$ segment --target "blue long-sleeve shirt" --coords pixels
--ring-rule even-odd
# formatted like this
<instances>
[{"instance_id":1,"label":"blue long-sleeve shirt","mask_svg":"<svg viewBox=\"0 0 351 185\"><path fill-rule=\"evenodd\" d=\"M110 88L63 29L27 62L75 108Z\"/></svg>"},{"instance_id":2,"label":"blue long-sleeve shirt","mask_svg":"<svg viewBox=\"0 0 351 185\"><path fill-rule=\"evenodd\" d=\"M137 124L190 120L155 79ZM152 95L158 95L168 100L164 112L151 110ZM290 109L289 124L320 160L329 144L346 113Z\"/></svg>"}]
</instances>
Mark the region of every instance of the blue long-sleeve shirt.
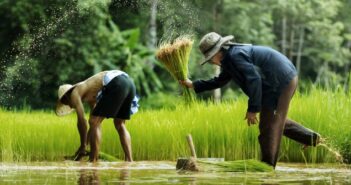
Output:
<instances>
[{"instance_id":1,"label":"blue long-sleeve shirt","mask_svg":"<svg viewBox=\"0 0 351 185\"><path fill-rule=\"evenodd\" d=\"M260 112L263 102L268 102L269 106L276 108L276 102L282 90L297 74L296 69L287 57L275 50L271 48L263 46L235 45L229 48L221 62L221 72L218 76L208 80L198 80L193 82L194 89L196 93L214 89L221 87L226 84L231 80L234 80L235 82L249 98L248 105L248 112ZM276 99L272 101L263 101L264 98L271 99Z\"/></svg>"}]
</instances>

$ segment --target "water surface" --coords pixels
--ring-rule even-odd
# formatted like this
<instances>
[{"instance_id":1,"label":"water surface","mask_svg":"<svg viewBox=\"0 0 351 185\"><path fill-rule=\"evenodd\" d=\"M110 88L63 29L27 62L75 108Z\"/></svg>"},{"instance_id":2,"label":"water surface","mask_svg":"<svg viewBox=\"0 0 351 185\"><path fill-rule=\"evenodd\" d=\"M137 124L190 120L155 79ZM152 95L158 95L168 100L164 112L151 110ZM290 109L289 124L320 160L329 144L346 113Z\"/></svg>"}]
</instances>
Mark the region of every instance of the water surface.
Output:
<instances>
[{"instance_id":1,"label":"water surface","mask_svg":"<svg viewBox=\"0 0 351 185\"><path fill-rule=\"evenodd\" d=\"M291 164L279 163L275 172L265 173L210 172L181 172L175 170L175 162L162 161L160 162L148 161L146 162L136 162L132 163L116 162L102 162L94 164L83 162L63 162L59 163L47 162L15 163L0 163L0 184L126 184L200 184L351 184L351 170L349 166L332 164L304 165L306 164Z\"/></svg>"}]
</instances>

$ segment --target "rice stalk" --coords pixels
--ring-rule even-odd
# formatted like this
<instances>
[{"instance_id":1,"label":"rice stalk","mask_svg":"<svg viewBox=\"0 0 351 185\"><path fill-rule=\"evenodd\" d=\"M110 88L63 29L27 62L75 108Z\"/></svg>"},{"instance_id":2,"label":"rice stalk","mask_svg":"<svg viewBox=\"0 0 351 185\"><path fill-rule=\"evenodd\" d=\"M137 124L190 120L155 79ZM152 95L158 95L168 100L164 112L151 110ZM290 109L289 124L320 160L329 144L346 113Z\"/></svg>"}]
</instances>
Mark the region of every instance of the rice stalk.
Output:
<instances>
[{"instance_id":1,"label":"rice stalk","mask_svg":"<svg viewBox=\"0 0 351 185\"><path fill-rule=\"evenodd\" d=\"M188 68L189 58L193 43L193 40L188 36L182 36L175 39L173 43L163 43L159 48L156 54L157 59L163 64L171 75L176 81L182 80L186 80L188 77ZM183 94L186 103L190 103L194 101L195 97L193 92L190 88L183 87Z\"/></svg>"},{"instance_id":2,"label":"rice stalk","mask_svg":"<svg viewBox=\"0 0 351 185\"><path fill-rule=\"evenodd\" d=\"M195 161L199 164L200 169L202 169L206 171L211 170L215 171L236 172L269 172L273 171L273 167L272 167L265 163L257 160L251 159L247 160L243 160L227 161L205 161L199 160Z\"/></svg>"}]
</instances>

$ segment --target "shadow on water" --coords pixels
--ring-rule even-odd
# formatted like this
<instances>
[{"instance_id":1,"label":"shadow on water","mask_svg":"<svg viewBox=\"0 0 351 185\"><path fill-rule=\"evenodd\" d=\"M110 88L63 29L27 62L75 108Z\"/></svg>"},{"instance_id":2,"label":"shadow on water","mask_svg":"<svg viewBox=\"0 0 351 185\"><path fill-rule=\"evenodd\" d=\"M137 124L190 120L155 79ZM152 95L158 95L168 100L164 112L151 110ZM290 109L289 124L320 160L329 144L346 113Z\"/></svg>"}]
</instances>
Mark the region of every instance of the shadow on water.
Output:
<instances>
[{"instance_id":1,"label":"shadow on water","mask_svg":"<svg viewBox=\"0 0 351 185\"><path fill-rule=\"evenodd\" d=\"M350 166L344 166L333 164L329 165L325 164L308 166L301 164L280 163L275 172L253 173L213 172L180 172L175 170L175 162L149 162L136 162L132 163L116 162L103 162L95 164L79 162L43 163L44 162L30 163L0 163L0 184L77 184L81 185L100 184L119 184L123 185L136 184L189 184L193 185L200 184L351 184L351 173Z\"/></svg>"}]
</instances>

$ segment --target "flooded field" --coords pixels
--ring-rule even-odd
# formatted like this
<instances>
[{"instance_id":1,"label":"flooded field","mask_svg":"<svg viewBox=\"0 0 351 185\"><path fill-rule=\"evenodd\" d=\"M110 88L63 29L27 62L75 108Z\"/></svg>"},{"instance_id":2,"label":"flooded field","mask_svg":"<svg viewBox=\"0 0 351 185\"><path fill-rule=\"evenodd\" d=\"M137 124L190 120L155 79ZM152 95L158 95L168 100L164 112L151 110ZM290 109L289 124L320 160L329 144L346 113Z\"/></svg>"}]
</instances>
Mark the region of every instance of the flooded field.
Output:
<instances>
[{"instance_id":1,"label":"flooded field","mask_svg":"<svg viewBox=\"0 0 351 185\"><path fill-rule=\"evenodd\" d=\"M180 172L175 170L175 162L149 162L136 162L132 163L116 162L102 162L95 164L80 162L44 163L45 162L29 163L0 163L0 184L126 184L202 184L262 184L351 184L351 171L350 166L338 165L315 165L307 166L303 164L291 164L279 163L275 172L265 173L245 173L223 172Z\"/></svg>"}]
</instances>

